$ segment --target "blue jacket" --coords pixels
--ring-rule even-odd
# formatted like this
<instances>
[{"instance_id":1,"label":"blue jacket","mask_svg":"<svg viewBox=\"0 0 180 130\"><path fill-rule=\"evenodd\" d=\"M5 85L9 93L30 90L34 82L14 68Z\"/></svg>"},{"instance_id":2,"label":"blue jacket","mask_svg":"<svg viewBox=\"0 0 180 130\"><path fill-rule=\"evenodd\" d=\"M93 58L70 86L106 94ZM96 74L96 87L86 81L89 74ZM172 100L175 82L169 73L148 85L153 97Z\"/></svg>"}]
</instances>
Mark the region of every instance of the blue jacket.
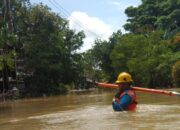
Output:
<instances>
[{"instance_id":1,"label":"blue jacket","mask_svg":"<svg viewBox=\"0 0 180 130\"><path fill-rule=\"evenodd\" d=\"M119 103L116 102L114 98L112 104L114 110L117 111L125 111L127 107L131 104L133 99L132 98L130 95L129 96L127 92L126 93L124 96L122 96ZM125 90L127 91L129 90Z\"/></svg>"}]
</instances>

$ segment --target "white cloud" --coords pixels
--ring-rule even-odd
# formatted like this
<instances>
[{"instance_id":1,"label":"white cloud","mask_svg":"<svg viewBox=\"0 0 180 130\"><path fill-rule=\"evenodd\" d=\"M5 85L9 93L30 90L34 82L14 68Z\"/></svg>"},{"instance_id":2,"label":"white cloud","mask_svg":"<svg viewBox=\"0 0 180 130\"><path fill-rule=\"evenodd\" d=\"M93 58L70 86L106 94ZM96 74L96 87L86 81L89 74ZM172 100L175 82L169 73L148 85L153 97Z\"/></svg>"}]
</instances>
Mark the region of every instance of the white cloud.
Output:
<instances>
[{"instance_id":1,"label":"white cloud","mask_svg":"<svg viewBox=\"0 0 180 130\"><path fill-rule=\"evenodd\" d=\"M95 39L100 38L106 40L108 40L109 36L111 35L113 31L112 32L111 26L103 22L103 21L96 17L92 17L87 14L84 12L82 12L74 11L68 19L69 19L69 25L71 29L74 29L78 31L82 31L82 29L85 33L86 37L84 40L84 45L81 49L81 51L85 51L91 48L93 44Z\"/></svg>"},{"instance_id":2,"label":"white cloud","mask_svg":"<svg viewBox=\"0 0 180 130\"><path fill-rule=\"evenodd\" d=\"M109 4L111 4L117 6L121 6L121 3L119 2L114 1Z\"/></svg>"}]
</instances>

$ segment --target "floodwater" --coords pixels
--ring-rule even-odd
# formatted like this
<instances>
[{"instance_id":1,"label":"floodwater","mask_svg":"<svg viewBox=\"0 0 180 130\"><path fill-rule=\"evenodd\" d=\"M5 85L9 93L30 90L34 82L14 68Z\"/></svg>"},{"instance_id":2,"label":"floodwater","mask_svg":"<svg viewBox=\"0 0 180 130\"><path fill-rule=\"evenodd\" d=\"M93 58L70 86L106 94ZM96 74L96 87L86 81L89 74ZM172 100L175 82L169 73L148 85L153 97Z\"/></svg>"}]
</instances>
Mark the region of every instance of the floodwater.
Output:
<instances>
[{"instance_id":1,"label":"floodwater","mask_svg":"<svg viewBox=\"0 0 180 130\"><path fill-rule=\"evenodd\" d=\"M69 94L65 96L60 96L44 98L32 99L20 100L9 102L4 103L0 103L0 130L171 130L180 130L180 97L173 97L155 94L143 93L137 93L138 98L139 102L138 107L136 112L114 112L111 106L111 102L114 92L96 92L87 93Z\"/></svg>"}]
</instances>

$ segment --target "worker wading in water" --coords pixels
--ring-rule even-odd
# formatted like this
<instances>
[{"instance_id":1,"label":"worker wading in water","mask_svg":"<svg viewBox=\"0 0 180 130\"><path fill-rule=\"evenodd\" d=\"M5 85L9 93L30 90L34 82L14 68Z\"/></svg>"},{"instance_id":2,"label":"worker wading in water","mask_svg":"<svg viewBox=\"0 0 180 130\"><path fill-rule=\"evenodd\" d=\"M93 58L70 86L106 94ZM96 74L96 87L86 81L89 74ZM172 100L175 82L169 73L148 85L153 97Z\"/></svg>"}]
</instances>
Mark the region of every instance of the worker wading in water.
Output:
<instances>
[{"instance_id":1,"label":"worker wading in water","mask_svg":"<svg viewBox=\"0 0 180 130\"><path fill-rule=\"evenodd\" d=\"M137 101L136 97L136 93L135 92L131 86L132 84L132 80L133 82L131 75L129 73L123 72L121 73L120 73L117 79L116 83L119 87L119 89L117 93L113 99L112 104L114 110L117 111L135 111L136 109Z\"/></svg>"}]
</instances>

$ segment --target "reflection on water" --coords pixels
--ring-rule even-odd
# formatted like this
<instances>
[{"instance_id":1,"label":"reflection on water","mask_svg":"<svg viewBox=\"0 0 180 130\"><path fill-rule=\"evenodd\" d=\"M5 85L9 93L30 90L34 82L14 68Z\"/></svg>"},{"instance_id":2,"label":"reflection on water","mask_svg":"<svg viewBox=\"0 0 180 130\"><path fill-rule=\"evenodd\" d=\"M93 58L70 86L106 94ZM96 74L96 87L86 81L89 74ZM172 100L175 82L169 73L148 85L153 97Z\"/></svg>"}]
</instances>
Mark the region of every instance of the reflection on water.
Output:
<instances>
[{"instance_id":1,"label":"reflection on water","mask_svg":"<svg viewBox=\"0 0 180 130\"><path fill-rule=\"evenodd\" d=\"M43 99L38 99L22 101L18 101L0 104L0 130L64 130L105 130L159 130L180 129L180 97L170 97L166 96L143 93L138 93L139 100L139 104L136 112L113 112L111 105L111 101L114 93L105 93L90 93L78 95L76 94L64 96L55 97L51 97Z\"/></svg>"}]
</instances>

